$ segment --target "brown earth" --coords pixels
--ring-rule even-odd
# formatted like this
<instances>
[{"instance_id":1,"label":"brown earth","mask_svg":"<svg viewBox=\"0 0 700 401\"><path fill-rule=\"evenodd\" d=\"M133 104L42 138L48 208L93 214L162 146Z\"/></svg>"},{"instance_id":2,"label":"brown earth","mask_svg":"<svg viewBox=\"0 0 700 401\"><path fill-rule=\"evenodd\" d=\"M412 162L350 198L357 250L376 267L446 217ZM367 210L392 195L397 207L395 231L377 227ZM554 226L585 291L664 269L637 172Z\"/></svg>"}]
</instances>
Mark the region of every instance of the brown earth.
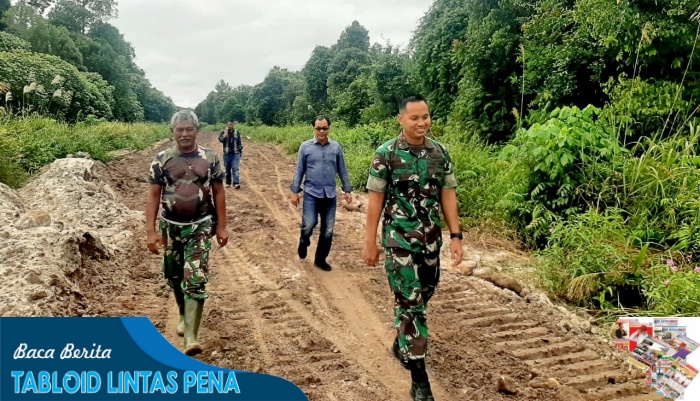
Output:
<instances>
[{"instance_id":1,"label":"brown earth","mask_svg":"<svg viewBox=\"0 0 700 401\"><path fill-rule=\"evenodd\" d=\"M200 336L206 351L196 358L219 367L273 374L297 384L311 400L351 401L370 400L409 400L410 377L388 353L394 335L392 301L383 268L366 268L361 259L364 230L364 207L338 208L333 250L329 261L335 269L326 273L295 257L301 210L288 203L288 188L295 163L270 144L247 143L241 167L242 190L227 189L227 210L230 244L211 253L211 277ZM503 271L499 264L510 252L474 242L465 244L466 259L475 261L452 269L445 254L441 284L429 307L432 356L427 360L436 400L576 401L613 400L635 401L660 399L644 385L642 373L629 369L612 350L610 340L597 333L588 320L550 302L527 285L521 296L479 278L493 275L473 268ZM2 303L1 315L147 316L173 345L182 349L182 339L175 334L177 308L160 273L160 257L149 253L145 247L144 212L148 167L157 150L173 144L167 142L145 151L129 153L106 165L82 161L70 175L60 160L45 173L55 178L43 184L40 177L19 192L0 188L1 256L13 255L18 262L0 267L0 276L16 275L20 269L18 247L62 238L67 245L51 254L66 255L62 266L45 278L37 267L23 274L24 280L12 296L21 302ZM63 186L67 182L90 187L73 189L78 207L57 195L53 204L47 187ZM221 151L213 132L200 135L200 144ZM59 262L41 260L52 256L41 254L37 263L45 265ZM355 204L366 204L366 196L358 194ZM516 252L511 254L521 262L525 256Z\"/></svg>"}]
</instances>

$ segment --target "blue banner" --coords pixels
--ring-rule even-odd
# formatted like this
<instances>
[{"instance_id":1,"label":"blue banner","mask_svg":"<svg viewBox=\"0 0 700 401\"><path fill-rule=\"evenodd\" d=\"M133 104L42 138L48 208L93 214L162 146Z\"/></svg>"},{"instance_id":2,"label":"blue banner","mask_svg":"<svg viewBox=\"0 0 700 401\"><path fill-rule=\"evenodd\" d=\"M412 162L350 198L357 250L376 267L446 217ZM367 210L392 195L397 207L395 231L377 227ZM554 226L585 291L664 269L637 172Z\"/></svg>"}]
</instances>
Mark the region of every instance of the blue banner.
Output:
<instances>
[{"instance_id":1,"label":"blue banner","mask_svg":"<svg viewBox=\"0 0 700 401\"><path fill-rule=\"evenodd\" d=\"M292 383L274 376L221 368L205 364L185 355L170 344L146 317L111 318L11 318L0 318L0 399L4 401L58 400L251 400L309 401L303 392Z\"/></svg>"}]
</instances>

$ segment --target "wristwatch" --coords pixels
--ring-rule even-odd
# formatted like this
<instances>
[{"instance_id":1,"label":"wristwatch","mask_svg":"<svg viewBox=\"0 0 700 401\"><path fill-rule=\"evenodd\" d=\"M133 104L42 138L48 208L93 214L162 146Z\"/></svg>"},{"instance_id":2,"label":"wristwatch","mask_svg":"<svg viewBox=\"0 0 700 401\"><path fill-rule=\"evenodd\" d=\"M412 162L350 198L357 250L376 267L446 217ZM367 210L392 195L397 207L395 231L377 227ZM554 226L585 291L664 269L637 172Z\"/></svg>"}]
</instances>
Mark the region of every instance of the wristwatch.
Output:
<instances>
[{"instance_id":1,"label":"wristwatch","mask_svg":"<svg viewBox=\"0 0 700 401\"><path fill-rule=\"evenodd\" d=\"M463 236L462 232L457 232L459 233L452 233L450 234L450 238L453 239L457 238L461 240L463 240Z\"/></svg>"}]
</instances>

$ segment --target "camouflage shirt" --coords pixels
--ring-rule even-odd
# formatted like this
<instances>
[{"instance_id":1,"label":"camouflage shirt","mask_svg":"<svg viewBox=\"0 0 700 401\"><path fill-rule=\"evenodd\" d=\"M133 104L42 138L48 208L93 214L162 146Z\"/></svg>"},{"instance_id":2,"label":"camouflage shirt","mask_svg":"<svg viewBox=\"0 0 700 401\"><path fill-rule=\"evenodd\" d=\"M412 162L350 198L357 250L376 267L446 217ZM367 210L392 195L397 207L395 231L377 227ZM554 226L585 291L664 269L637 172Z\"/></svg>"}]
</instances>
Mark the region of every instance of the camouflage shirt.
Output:
<instances>
[{"instance_id":1,"label":"camouflage shirt","mask_svg":"<svg viewBox=\"0 0 700 401\"><path fill-rule=\"evenodd\" d=\"M163 219L181 223L195 222L209 216L215 216L211 186L215 182L222 182L225 176L225 172L219 157L213 150L199 146L196 152L184 154L179 152L176 147L160 152L154 159L150 168L149 183L162 185L161 198L162 211L161 215Z\"/></svg>"},{"instance_id":2,"label":"camouflage shirt","mask_svg":"<svg viewBox=\"0 0 700 401\"><path fill-rule=\"evenodd\" d=\"M378 148L371 165L367 185L367 190L385 193L383 217L383 246L389 248L400 248L415 252L436 252L442 246L440 210L441 190L457 187L457 183L453 171L450 157L444 146L428 137L421 148L409 145L402 133L397 139L390 140Z\"/></svg>"}]
</instances>

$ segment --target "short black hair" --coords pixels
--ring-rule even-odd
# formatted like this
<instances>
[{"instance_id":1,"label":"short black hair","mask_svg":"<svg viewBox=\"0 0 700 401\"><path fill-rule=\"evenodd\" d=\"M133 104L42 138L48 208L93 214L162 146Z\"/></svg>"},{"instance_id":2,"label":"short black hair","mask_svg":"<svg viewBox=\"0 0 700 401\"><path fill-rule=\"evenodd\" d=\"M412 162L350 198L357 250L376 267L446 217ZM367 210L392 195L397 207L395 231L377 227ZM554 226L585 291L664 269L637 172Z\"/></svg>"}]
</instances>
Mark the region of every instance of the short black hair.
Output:
<instances>
[{"instance_id":1,"label":"short black hair","mask_svg":"<svg viewBox=\"0 0 700 401\"><path fill-rule=\"evenodd\" d=\"M326 120L328 124L329 128L331 125L331 119L323 115L317 115L311 122L311 124L314 128L315 126L315 122L323 120Z\"/></svg>"},{"instance_id":2,"label":"short black hair","mask_svg":"<svg viewBox=\"0 0 700 401\"><path fill-rule=\"evenodd\" d=\"M407 104L417 102L425 102L427 103L424 97L419 94L415 94L417 95L408 96L401 99L399 103L399 111L405 111Z\"/></svg>"}]
</instances>

